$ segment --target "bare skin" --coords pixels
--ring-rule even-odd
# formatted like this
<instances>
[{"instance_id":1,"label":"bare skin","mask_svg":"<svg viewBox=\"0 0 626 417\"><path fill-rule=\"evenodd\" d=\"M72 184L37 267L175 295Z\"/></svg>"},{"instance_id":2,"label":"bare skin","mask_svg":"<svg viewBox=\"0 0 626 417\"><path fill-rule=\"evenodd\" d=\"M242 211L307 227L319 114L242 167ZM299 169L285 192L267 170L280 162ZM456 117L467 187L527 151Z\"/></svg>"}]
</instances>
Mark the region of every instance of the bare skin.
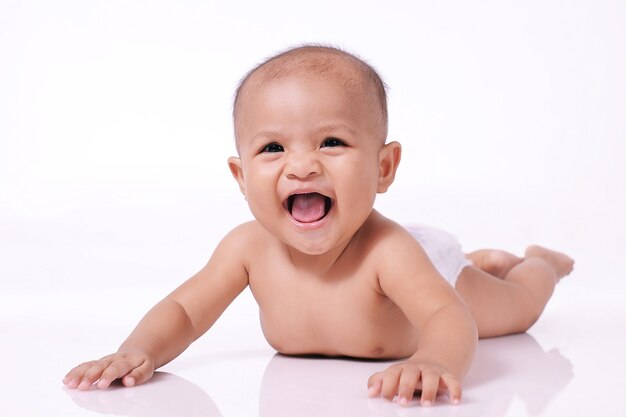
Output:
<instances>
[{"instance_id":1,"label":"bare skin","mask_svg":"<svg viewBox=\"0 0 626 417\"><path fill-rule=\"evenodd\" d=\"M498 278L504 278L511 268L523 261L523 259L503 250L491 249L482 249L466 254L466 256L474 265L476 267Z\"/></svg>"},{"instance_id":2,"label":"bare skin","mask_svg":"<svg viewBox=\"0 0 626 417\"><path fill-rule=\"evenodd\" d=\"M96 382L98 387L105 388L115 379L122 377L125 385L130 386L148 381L155 369L170 361L210 327L224 308L248 284L259 306L263 331L269 343L279 352L292 355L313 353L334 356L385 359L407 358L419 353L429 358L428 364L408 361L394 366L390 372L403 372L416 381L401 392L394 381L379 385L381 392L388 400L398 394L409 400L416 388L421 388L419 374L436 379L424 392L425 401L432 403L437 392L445 387L453 398L460 399L461 386L458 375L464 375L471 362L476 336L473 320L458 296L432 267L416 241L401 227L373 211L365 224L337 259L328 265L296 265L284 244L274 238L256 222L242 225L225 238L205 268L151 310L116 354L80 365L69 373L64 382L69 388L88 389ZM420 273L412 278L416 286L430 290L408 294L411 306L401 309L405 301L397 293L405 285L387 282L393 275L376 265L397 265L398 258L406 256L405 250L412 252ZM232 282L217 287L214 281L219 279L216 268L228 264L235 246L246 257L238 263L241 269L227 268ZM428 339L429 327L440 328L438 321L446 322L450 316L454 320L444 328L459 328L455 332L435 334ZM443 347L440 338L453 347L464 345L463 354ZM386 378L386 371L372 377L369 385L378 386L377 377ZM255 273L246 276L244 265ZM435 313L443 307L445 314ZM409 320L405 311L416 320ZM165 321L170 328L162 329ZM398 243L405 248L399 252ZM265 251L255 250L262 245Z\"/></svg>"},{"instance_id":3,"label":"bare skin","mask_svg":"<svg viewBox=\"0 0 626 417\"><path fill-rule=\"evenodd\" d=\"M480 338L497 336L527 331L536 322L552 294L558 281L573 270L574 261L565 254L534 245L527 248L524 259L500 250L482 250L466 255L475 265L466 268L461 272L455 287L467 304L477 324Z\"/></svg>"},{"instance_id":4,"label":"bare skin","mask_svg":"<svg viewBox=\"0 0 626 417\"><path fill-rule=\"evenodd\" d=\"M285 354L305 354L310 353L367 358L400 358L410 356L418 348L419 335L404 313L379 291L377 279L369 265L381 262L372 248L377 242L357 243L351 249L367 255L358 262L348 259L320 275L316 270L297 271L284 247L257 224L251 223L240 227L220 246L228 246L238 240L253 249L263 242L270 258L254 250L244 250L252 256L246 260L258 271L248 282L260 307L263 330L270 344L278 351ZM152 310L116 354L82 364L70 372L64 381L69 388L89 389L96 381L99 388L105 388L115 379L122 377L124 385L131 386L147 381L156 369L168 362L197 337L219 312L206 309L201 315L211 320L193 326L180 308L185 293L204 290L210 265L219 261L214 257L209 265ZM505 292L512 294L501 308L510 308L511 300L528 301L527 287L521 284L497 285L496 279L504 283L507 273L500 277L469 267L462 272L456 289L474 314L481 338L500 335L485 330L497 325L508 327L501 334L514 333L527 330L537 313L530 308L524 313L528 318L519 326L507 315L493 314L494 303L483 303L490 295L475 297L486 292L503 292L490 299L502 299ZM548 293L541 293L538 301L524 304L528 306L539 305L559 279L571 272L574 262L566 255L537 246L527 248L525 259L497 250L481 250L467 256L488 271L508 271L528 260L535 268L544 269ZM133 344L142 342L144 332L152 333L166 321L173 326L165 332L176 334L180 344L171 351L157 355L144 348L134 348ZM370 396L382 395L389 399L396 395L401 380L384 383L385 373L372 375L368 383ZM437 390L457 389L456 378L450 377ZM375 213L374 218L385 229L398 227ZM413 390L423 388L415 370L409 373L417 381ZM162 346L153 346L154 351L162 351L167 342L161 340ZM334 279L336 274L341 276L350 271L349 279ZM466 290L473 279L476 286L470 291ZM224 248L219 247L215 255L220 256ZM243 279L238 288L246 286ZM497 317L502 323L492 323ZM290 294L288 298L276 294ZM285 269L288 264L293 270Z\"/></svg>"},{"instance_id":5,"label":"bare skin","mask_svg":"<svg viewBox=\"0 0 626 417\"><path fill-rule=\"evenodd\" d=\"M366 81L371 78L352 60L315 52L314 66L305 66L293 73L276 71L272 77L263 78L263 69L253 76L237 107L236 129L238 156L229 159L229 166L256 220L237 227L221 241L206 266L149 311L115 354L79 365L69 372L63 381L69 388L90 389L93 384L105 389L118 377L126 387L146 382L159 367L174 359L210 328L239 293L249 286L258 304L264 336L277 351L286 354L312 354L404 360L368 378L368 395L392 399L397 395L399 404L408 404L417 389L421 390L421 405L432 405L438 392L447 392L453 404L461 400L461 381L471 365L478 338L524 331L538 318L559 279L571 270L573 262L565 255L536 246L529 247L523 259L495 249L468 254L475 266L468 266L460 273L455 290L438 273L419 244L405 229L372 209L376 194L386 192L394 180L402 149L397 142L385 143L386 121L381 115L380 94ZM320 60L334 71L317 74ZM289 69L303 60L291 62Z\"/></svg>"}]
</instances>

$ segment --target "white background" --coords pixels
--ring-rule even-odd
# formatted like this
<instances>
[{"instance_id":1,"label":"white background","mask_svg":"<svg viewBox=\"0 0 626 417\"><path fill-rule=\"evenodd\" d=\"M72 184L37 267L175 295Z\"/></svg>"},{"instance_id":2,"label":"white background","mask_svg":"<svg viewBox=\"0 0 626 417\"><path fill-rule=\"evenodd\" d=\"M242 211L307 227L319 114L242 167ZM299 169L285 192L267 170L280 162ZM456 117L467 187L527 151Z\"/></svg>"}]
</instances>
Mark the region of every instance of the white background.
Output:
<instances>
[{"instance_id":1,"label":"white background","mask_svg":"<svg viewBox=\"0 0 626 417\"><path fill-rule=\"evenodd\" d=\"M521 254L527 244L538 243L564 250L577 259L576 272L560 285L582 291L625 291L623 254L626 249L626 3L619 1L312 1L54 1L0 0L0 292L5 296L0 310L6 323L31 323L50 301L49 318L72 315L94 326L122 326L120 338L155 301L201 267L222 235L251 216L227 168L226 159L235 153L230 115L234 90L240 78L253 66L274 53L305 42L330 44L358 54L376 68L389 86L390 139L402 142L404 155L395 185L375 203L380 212L402 223L424 222L456 233L466 250L497 246ZM247 293L236 314L255 316L255 307ZM99 352L76 350L82 356L105 354L121 340L105 340Z\"/></svg>"},{"instance_id":2,"label":"white background","mask_svg":"<svg viewBox=\"0 0 626 417\"><path fill-rule=\"evenodd\" d=\"M304 42L329 43L359 54L378 69L389 86L390 139L401 141L405 149L397 183L376 204L385 215L402 222L424 222L445 228L458 235L467 250L490 245L521 252L528 243L537 242L566 250L576 257L585 279L622 285L623 279L610 273L620 266L615 257L626 250L626 167L626 5L618 1L554 2L475 2L323 1L295 6L300 2L112 1L5 1L0 2L0 202L1 288L41 288L146 285L158 280L179 280L202 265L223 233L250 216L227 167L226 158L235 153L230 115L233 90L246 71L271 54ZM92 249L120 260L114 276L100 274L100 258ZM77 256L93 261L91 270L72 270ZM24 246L36 251L24 258Z\"/></svg>"}]
</instances>

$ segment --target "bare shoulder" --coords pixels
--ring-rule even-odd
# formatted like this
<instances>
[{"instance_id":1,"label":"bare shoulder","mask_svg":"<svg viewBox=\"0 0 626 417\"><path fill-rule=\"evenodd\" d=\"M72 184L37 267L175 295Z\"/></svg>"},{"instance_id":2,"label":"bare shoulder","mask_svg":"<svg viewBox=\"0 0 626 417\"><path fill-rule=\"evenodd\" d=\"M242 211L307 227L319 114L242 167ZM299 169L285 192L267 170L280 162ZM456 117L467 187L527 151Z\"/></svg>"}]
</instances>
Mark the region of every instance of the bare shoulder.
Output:
<instances>
[{"instance_id":1,"label":"bare shoulder","mask_svg":"<svg viewBox=\"0 0 626 417\"><path fill-rule=\"evenodd\" d=\"M380 287L385 293L393 287L400 285L404 282L419 283L423 284L430 281L439 279L438 275L426 253L418 242L403 226L376 213L369 224L367 229L368 239L373 245L372 257Z\"/></svg>"},{"instance_id":2,"label":"bare shoulder","mask_svg":"<svg viewBox=\"0 0 626 417\"><path fill-rule=\"evenodd\" d=\"M239 225L233 229L225 236L223 240L229 242L237 243L241 245L253 245L258 243L258 242L266 237L267 232L257 221L253 220Z\"/></svg>"},{"instance_id":3,"label":"bare shoulder","mask_svg":"<svg viewBox=\"0 0 626 417\"><path fill-rule=\"evenodd\" d=\"M393 264L399 258L404 259L414 257L416 252L423 252L417 240L402 226L376 212L370 217L363 230L363 237L368 243L375 247L374 253L378 261L384 264L389 262Z\"/></svg>"},{"instance_id":4,"label":"bare shoulder","mask_svg":"<svg viewBox=\"0 0 626 417\"><path fill-rule=\"evenodd\" d=\"M238 226L231 230L221 241L215 251L214 256L219 253L220 257L226 257L231 260L238 258L244 264L248 264L252 255L261 247L268 244L268 233L257 221L249 221Z\"/></svg>"},{"instance_id":5,"label":"bare shoulder","mask_svg":"<svg viewBox=\"0 0 626 417\"><path fill-rule=\"evenodd\" d=\"M264 229L254 221L239 225L226 234L216 247L206 265L173 293L177 299L183 303L189 304L201 293L205 299L209 294L219 294L226 299L231 299L249 284L249 273L252 253L254 253L254 248L258 248Z\"/></svg>"},{"instance_id":6,"label":"bare shoulder","mask_svg":"<svg viewBox=\"0 0 626 417\"><path fill-rule=\"evenodd\" d=\"M230 231L223 239L221 243L228 245L234 245L240 249L257 248L259 244L267 244L268 239L272 236L256 221L254 220L239 225Z\"/></svg>"}]
</instances>

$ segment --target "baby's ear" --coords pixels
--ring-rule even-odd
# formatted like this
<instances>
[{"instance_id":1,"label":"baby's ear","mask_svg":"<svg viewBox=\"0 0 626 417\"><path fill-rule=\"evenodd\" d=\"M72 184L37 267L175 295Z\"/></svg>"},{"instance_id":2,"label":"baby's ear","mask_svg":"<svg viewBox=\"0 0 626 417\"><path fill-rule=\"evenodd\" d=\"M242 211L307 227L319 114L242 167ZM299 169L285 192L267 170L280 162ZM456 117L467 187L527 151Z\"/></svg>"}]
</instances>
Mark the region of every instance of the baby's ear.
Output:
<instances>
[{"instance_id":1,"label":"baby's ear","mask_svg":"<svg viewBox=\"0 0 626 417\"><path fill-rule=\"evenodd\" d=\"M228 163L231 173L239 185L240 190L245 197L246 195L246 191L244 177L241 163L241 159L238 157L228 157Z\"/></svg>"},{"instance_id":2,"label":"baby's ear","mask_svg":"<svg viewBox=\"0 0 626 417\"><path fill-rule=\"evenodd\" d=\"M394 141L384 145L379 154L379 175L377 193L385 193L394 180L396 172L401 159L401 147L400 143Z\"/></svg>"}]
</instances>

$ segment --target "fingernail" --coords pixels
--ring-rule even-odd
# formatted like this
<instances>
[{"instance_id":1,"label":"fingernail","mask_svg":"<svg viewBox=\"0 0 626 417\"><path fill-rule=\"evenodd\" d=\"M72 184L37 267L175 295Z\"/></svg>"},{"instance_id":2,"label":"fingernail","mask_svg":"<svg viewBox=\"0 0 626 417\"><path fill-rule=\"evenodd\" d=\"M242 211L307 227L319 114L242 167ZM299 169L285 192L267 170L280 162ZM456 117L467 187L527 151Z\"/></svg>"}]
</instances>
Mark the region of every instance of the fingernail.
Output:
<instances>
[{"instance_id":1,"label":"fingernail","mask_svg":"<svg viewBox=\"0 0 626 417\"><path fill-rule=\"evenodd\" d=\"M432 406L432 402L428 400L424 400L423 402L422 400L422 406L426 406L427 407Z\"/></svg>"},{"instance_id":2,"label":"fingernail","mask_svg":"<svg viewBox=\"0 0 626 417\"><path fill-rule=\"evenodd\" d=\"M404 396L400 396L399 399L399 403L402 405L407 405L409 404L409 400L408 398Z\"/></svg>"},{"instance_id":3,"label":"fingernail","mask_svg":"<svg viewBox=\"0 0 626 417\"><path fill-rule=\"evenodd\" d=\"M135 384L135 379L131 377L130 377L126 379L126 385L130 387L130 386L134 386Z\"/></svg>"},{"instance_id":4,"label":"fingernail","mask_svg":"<svg viewBox=\"0 0 626 417\"><path fill-rule=\"evenodd\" d=\"M85 390L89 388L90 388L91 385L86 381L82 381L78 386L77 388L80 390Z\"/></svg>"},{"instance_id":5,"label":"fingernail","mask_svg":"<svg viewBox=\"0 0 626 417\"><path fill-rule=\"evenodd\" d=\"M372 386L368 388L368 396L372 397L374 396L376 392L376 388L373 386Z\"/></svg>"},{"instance_id":6,"label":"fingernail","mask_svg":"<svg viewBox=\"0 0 626 417\"><path fill-rule=\"evenodd\" d=\"M455 406L456 405L460 404L460 400L457 398L456 398L452 400L452 402Z\"/></svg>"}]
</instances>

